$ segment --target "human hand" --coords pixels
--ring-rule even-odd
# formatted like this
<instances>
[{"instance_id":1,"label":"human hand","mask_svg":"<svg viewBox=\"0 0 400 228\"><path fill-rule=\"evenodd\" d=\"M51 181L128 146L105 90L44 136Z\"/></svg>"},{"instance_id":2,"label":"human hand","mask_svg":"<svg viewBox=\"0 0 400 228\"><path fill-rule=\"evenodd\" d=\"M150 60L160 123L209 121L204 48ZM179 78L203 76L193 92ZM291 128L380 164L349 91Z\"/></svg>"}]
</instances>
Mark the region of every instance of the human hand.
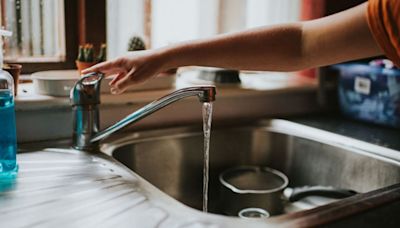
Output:
<instances>
[{"instance_id":1,"label":"human hand","mask_svg":"<svg viewBox=\"0 0 400 228\"><path fill-rule=\"evenodd\" d=\"M116 75L112 81L108 84L111 86L111 93L115 94L119 94L123 92L131 85L141 83L155 76L164 70L165 61L161 51L157 50L147 50L145 51L137 51L121 57L111 60L97 64L93 66L82 71L82 74L86 74L92 72L102 72L107 76Z\"/></svg>"}]
</instances>

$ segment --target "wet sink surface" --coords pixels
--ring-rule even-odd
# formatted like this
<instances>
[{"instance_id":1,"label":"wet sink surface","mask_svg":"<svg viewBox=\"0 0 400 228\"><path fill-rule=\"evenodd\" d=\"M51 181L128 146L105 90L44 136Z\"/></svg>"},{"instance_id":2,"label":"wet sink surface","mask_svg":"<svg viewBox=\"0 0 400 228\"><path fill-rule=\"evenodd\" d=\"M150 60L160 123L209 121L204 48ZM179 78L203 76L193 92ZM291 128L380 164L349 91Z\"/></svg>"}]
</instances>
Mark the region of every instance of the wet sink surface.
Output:
<instances>
[{"instance_id":1,"label":"wet sink surface","mask_svg":"<svg viewBox=\"0 0 400 228\"><path fill-rule=\"evenodd\" d=\"M363 193L382 188L400 182L400 164L397 159L379 156L379 149L375 151L365 151L352 144L352 140L341 137L336 138L333 134L325 134L321 131L310 132L310 128L297 125L292 129L290 121L283 124L274 124L270 121L262 125L231 127L212 129L211 138L210 157L209 212L220 213L219 196L220 185L217 176L223 171L232 167L244 165L256 165L267 166L281 171L289 177L289 186L294 187L309 185L321 185L350 189ZM203 134L200 128L184 127L142 132L115 142L116 147L112 153L114 157L158 188L179 201L191 207L201 210L202 206L203 138ZM368 148L368 144L363 144L361 148Z\"/></svg>"}]
</instances>

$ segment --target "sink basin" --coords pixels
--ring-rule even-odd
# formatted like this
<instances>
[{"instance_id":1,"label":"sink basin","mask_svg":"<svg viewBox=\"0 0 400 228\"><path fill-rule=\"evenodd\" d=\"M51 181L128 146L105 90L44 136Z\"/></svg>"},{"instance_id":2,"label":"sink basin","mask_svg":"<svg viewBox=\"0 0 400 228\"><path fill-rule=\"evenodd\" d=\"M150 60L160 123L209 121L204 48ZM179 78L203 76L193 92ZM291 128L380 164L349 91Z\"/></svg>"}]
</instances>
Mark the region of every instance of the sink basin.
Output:
<instances>
[{"instance_id":1,"label":"sink basin","mask_svg":"<svg viewBox=\"0 0 400 228\"><path fill-rule=\"evenodd\" d=\"M218 202L220 189L218 177L221 172L232 167L244 165L258 165L267 166L285 173L289 179L289 186L293 187L309 185L319 185L350 189L363 193L389 186L400 182L400 162L394 157L390 157L387 148L379 147L331 133L283 120L270 120L262 123L249 126L221 127L213 128L211 135L210 158L209 211L213 213L220 213L220 206ZM121 162L155 186L172 197L186 205L199 210L202 208L203 138L203 131L198 127L182 127L168 129L145 131L139 132L113 142L112 156Z\"/></svg>"}]
</instances>

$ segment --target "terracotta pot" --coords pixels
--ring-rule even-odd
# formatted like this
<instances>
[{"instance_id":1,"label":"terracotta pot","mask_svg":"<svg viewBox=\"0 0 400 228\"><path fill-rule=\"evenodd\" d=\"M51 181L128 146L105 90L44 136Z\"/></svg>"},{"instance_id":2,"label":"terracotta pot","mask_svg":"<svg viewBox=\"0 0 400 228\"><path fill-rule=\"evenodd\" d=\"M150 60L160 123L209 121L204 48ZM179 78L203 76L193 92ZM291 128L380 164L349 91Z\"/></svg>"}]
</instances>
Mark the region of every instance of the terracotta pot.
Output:
<instances>
[{"instance_id":1,"label":"terracotta pot","mask_svg":"<svg viewBox=\"0 0 400 228\"><path fill-rule=\"evenodd\" d=\"M76 60L76 64L78 71L79 74L81 74L81 71L90 67L96 64L96 62L83 62Z\"/></svg>"},{"instance_id":2,"label":"terracotta pot","mask_svg":"<svg viewBox=\"0 0 400 228\"><path fill-rule=\"evenodd\" d=\"M21 74L22 65L18 64L4 64L2 69L8 72L12 75L14 82L14 95L17 96L17 95L19 80L20 72Z\"/></svg>"}]
</instances>

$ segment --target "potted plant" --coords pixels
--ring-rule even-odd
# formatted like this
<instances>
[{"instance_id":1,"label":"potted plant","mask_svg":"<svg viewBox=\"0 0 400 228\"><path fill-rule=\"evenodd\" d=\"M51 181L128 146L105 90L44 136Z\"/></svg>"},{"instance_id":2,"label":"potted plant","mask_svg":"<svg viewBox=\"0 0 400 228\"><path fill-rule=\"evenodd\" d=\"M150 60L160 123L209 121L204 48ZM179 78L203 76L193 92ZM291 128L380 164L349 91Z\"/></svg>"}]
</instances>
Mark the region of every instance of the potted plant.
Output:
<instances>
[{"instance_id":1,"label":"potted plant","mask_svg":"<svg viewBox=\"0 0 400 228\"><path fill-rule=\"evenodd\" d=\"M79 46L78 56L76 61L76 65L79 73L80 75L81 71L94 65L100 62L102 62L106 60L106 44L101 45L99 53L95 59L94 55L95 56L93 44L87 44L83 45Z\"/></svg>"}]
</instances>

